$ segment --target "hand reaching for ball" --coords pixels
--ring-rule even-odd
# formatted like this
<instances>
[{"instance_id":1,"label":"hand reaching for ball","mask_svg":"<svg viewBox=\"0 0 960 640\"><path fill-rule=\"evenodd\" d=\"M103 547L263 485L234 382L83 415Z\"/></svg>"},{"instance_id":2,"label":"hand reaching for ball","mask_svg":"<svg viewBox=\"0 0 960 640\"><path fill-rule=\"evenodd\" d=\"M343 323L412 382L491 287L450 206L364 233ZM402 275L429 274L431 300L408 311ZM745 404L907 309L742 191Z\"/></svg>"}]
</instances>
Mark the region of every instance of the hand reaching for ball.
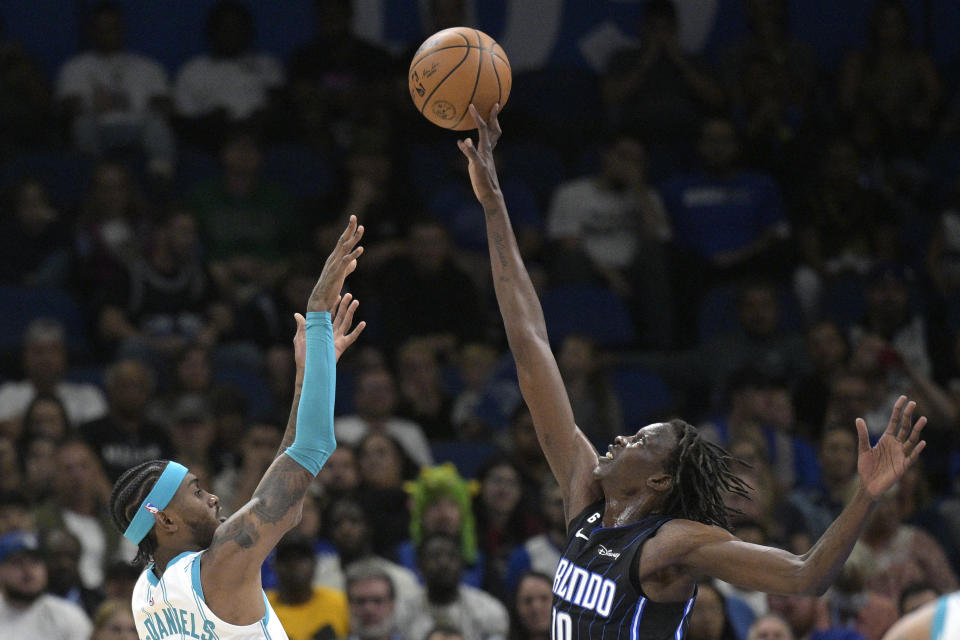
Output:
<instances>
[{"instance_id":1,"label":"hand reaching for ball","mask_svg":"<svg viewBox=\"0 0 960 640\"><path fill-rule=\"evenodd\" d=\"M493 156L493 151L502 133L497 117L500 105L494 104L490 111L488 119L484 120L473 104L469 104L469 112L475 123L478 131L478 141L476 146L470 138L458 141L458 146L468 160L469 174L475 195L485 211L491 211L502 204L502 196Z\"/></svg>"}]
</instances>

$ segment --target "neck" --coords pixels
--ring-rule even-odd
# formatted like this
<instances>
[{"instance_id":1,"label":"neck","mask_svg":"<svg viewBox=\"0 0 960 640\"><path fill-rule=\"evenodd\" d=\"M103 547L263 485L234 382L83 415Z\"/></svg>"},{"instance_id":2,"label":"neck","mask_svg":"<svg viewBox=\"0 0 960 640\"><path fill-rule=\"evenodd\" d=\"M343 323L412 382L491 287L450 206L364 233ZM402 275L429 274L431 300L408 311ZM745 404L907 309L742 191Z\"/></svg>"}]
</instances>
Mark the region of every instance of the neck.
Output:
<instances>
[{"instance_id":1,"label":"neck","mask_svg":"<svg viewBox=\"0 0 960 640\"><path fill-rule=\"evenodd\" d=\"M445 586L432 586L428 583L427 588L427 592L429 603L437 605L445 605L456 601L459 595L459 586L454 586L452 589Z\"/></svg>"},{"instance_id":2,"label":"neck","mask_svg":"<svg viewBox=\"0 0 960 640\"><path fill-rule=\"evenodd\" d=\"M202 550L199 546L192 544L186 548L170 549L159 547L154 554L154 566L153 570L158 577L162 576L168 563L174 558L182 553Z\"/></svg>"},{"instance_id":3,"label":"neck","mask_svg":"<svg viewBox=\"0 0 960 640\"><path fill-rule=\"evenodd\" d=\"M604 487L604 495L606 501L602 523L604 527L622 526L639 520L653 511L654 496L640 493L622 493L615 491L609 491Z\"/></svg>"}]
</instances>

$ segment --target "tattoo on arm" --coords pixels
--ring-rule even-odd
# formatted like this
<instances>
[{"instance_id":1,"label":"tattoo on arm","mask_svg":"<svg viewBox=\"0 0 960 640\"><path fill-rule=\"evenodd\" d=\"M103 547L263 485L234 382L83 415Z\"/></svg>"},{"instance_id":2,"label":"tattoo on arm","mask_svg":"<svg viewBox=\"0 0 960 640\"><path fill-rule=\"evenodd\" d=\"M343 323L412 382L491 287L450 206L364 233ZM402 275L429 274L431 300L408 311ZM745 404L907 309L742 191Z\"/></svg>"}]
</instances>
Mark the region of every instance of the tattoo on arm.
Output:
<instances>
[{"instance_id":1,"label":"tattoo on arm","mask_svg":"<svg viewBox=\"0 0 960 640\"><path fill-rule=\"evenodd\" d=\"M504 247L504 241L502 235L495 231L492 235L493 242L501 267L505 268L507 264Z\"/></svg>"},{"instance_id":2,"label":"tattoo on arm","mask_svg":"<svg viewBox=\"0 0 960 640\"><path fill-rule=\"evenodd\" d=\"M281 456L287 448L293 444L296 436L296 426L299 404L302 388L302 382L298 382L295 387L295 392L288 421L280 447L275 457Z\"/></svg>"}]
</instances>

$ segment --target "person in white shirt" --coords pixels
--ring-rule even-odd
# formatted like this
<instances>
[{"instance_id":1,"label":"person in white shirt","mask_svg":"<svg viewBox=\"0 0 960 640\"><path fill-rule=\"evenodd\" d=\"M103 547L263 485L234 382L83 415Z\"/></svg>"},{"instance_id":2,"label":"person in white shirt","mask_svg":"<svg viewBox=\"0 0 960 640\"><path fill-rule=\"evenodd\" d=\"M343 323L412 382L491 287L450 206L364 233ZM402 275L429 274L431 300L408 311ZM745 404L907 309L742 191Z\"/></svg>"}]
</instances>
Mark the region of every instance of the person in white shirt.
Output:
<instances>
[{"instance_id":1,"label":"person in white shirt","mask_svg":"<svg viewBox=\"0 0 960 640\"><path fill-rule=\"evenodd\" d=\"M4 638L55 638L65 640L87 640L92 628L90 620L79 606L65 599L45 593L47 585L47 570L39 550L39 545L36 535L29 532L15 531L0 537L0 635Z\"/></svg>"},{"instance_id":2,"label":"person in white shirt","mask_svg":"<svg viewBox=\"0 0 960 640\"><path fill-rule=\"evenodd\" d=\"M177 115L187 119L194 119L221 114L230 124L247 121L268 107L272 90L277 89L284 83L285 75L281 62L272 55L251 52L254 36L254 22L249 10L243 4L230 0L221 0L209 11L206 30L211 53L194 57L186 62L178 72L174 87L174 102Z\"/></svg>"},{"instance_id":3,"label":"person in white shirt","mask_svg":"<svg viewBox=\"0 0 960 640\"><path fill-rule=\"evenodd\" d=\"M139 638L154 640L178 634L184 637L229 640L282 640L288 638L261 586L261 566L278 541L300 521L306 491L336 445L333 432L333 405L335 393L335 363L341 353L353 342L365 326L363 322L351 331L352 318L358 302L339 296L346 277L354 270L363 248L357 245L364 231L353 215L326 263L306 305L306 317L295 313L298 327L294 342L296 370L296 391L281 448L250 500L228 519L221 517L219 499L202 488L196 476L175 461L151 460L130 468L116 481L109 500L113 519L125 538L138 545L137 563L150 562L140 576L133 591L132 608Z\"/></svg>"},{"instance_id":4,"label":"person in white shirt","mask_svg":"<svg viewBox=\"0 0 960 640\"><path fill-rule=\"evenodd\" d=\"M423 430L417 423L393 415L397 405L397 394L395 382L391 373L386 368L373 368L362 371L357 377L354 401L357 413L337 418L335 424L336 436L338 440L352 446L356 445L370 432L385 433L395 439L409 457L419 466L428 466L434 464L429 444Z\"/></svg>"},{"instance_id":5,"label":"person in white shirt","mask_svg":"<svg viewBox=\"0 0 960 640\"><path fill-rule=\"evenodd\" d=\"M21 381L10 381L0 385L0 422L20 419L39 391L51 393L59 398L64 406L70 423L75 426L85 422L101 418L107 413L107 403L103 392L93 385L73 383L64 380L68 365L66 339L64 327L57 319L39 318L30 323L25 333L23 355L23 368L27 378Z\"/></svg>"},{"instance_id":6,"label":"person in white shirt","mask_svg":"<svg viewBox=\"0 0 960 640\"><path fill-rule=\"evenodd\" d=\"M108 149L136 144L142 147L148 158L148 170L169 178L172 174L176 152L174 136L167 120L169 109L169 89L167 73L159 63L145 56L125 50L123 16L119 6L110 2L102 2L93 8L87 26L91 49L69 59L57 73L55 94L65 111L73 117L73 134L75 143L81 151L100 156Z\"/></svg>"}]
</instances>

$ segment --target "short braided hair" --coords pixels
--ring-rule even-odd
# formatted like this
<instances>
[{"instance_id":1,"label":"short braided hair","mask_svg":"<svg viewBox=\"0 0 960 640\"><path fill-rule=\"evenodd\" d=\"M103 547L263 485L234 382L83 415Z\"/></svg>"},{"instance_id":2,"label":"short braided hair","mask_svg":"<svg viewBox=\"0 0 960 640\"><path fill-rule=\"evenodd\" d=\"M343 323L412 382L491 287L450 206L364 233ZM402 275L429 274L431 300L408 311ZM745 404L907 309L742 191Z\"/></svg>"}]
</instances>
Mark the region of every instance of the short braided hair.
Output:
<instances>
[{"instance_id":1,"label":"short braided hair","mask_svg":"<svg viewBox=\"0 0 960 640\"><path fill-rule=\"evenodd\" d=\"M110 509L113 521L122 534L129 525L135 515L136 510L159 479L169 461L165 460L149 460L126 470L118 479L114 485L110 497ZM144 566L153 559L156 548L155 535L152 530L138 543L138 552L132 563L137 566Z\"/></svg>"},{"instance_id":2,"label":"short braided hair","mask_svg":"<svg viewBox=\"0 0 960 640\"><path fill-rule=\"evenodd\" d=\"M667 515L721 527L729 530L729 516L740 512L726 508L724 498L728 491L746 498L751 487L729 468L735 459L723 448L702 438L695 427L682 420L675 419L668 422L677 437L677 446L665 465L665 471L671 476L672 484L666 495L662 512Z\"/></svg>"}]
</instances>

